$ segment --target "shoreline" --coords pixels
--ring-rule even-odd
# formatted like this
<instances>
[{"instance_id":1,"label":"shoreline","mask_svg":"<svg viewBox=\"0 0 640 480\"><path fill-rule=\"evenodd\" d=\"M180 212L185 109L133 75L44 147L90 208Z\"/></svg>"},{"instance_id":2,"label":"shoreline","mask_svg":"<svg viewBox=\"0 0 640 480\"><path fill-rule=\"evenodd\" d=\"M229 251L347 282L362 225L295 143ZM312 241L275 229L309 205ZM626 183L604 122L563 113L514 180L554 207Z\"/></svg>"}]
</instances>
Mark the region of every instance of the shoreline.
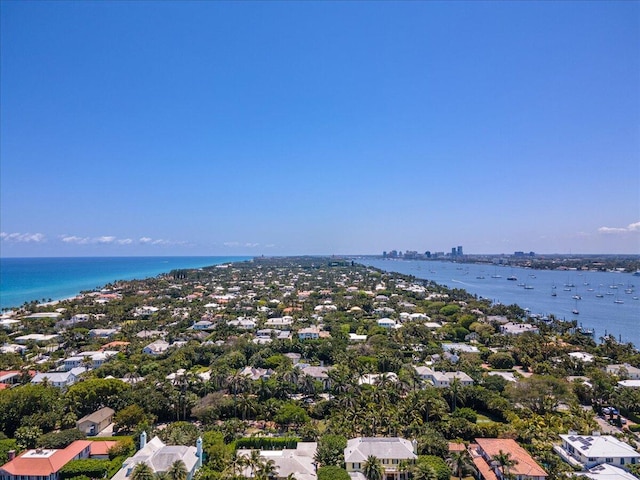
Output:
<instances>
[{"instance_id":1,"label":"shoreline","mask_svg":"<svg viewBox=\"0 0 640 480\"><path fill-rule=\"evenodd\" d=\"M73 299L85 291L94 291L102 288L110 283L121 281L143 280L167 274L174 270L203 268L238 261L246 261L254 258L246 256L153 256L137 257L3 257L2 278L0 285L0 307L3 311L21 308L25 304L36 302L40 305L53 301L61 301Z\"/></svg>"}]
</instances>

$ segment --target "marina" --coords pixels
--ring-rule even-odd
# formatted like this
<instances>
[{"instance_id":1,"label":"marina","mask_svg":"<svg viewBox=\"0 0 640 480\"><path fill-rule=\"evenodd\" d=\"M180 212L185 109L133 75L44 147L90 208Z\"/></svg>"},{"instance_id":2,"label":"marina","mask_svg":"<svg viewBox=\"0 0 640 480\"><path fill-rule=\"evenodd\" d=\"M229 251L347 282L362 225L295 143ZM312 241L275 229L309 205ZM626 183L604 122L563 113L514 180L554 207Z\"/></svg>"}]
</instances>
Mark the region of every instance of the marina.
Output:
<instances>
[{"instance_id":1,"label":"marina","mask_svg":"<svg viewBox=\"0 0 640 480\"><path fill-rule=\"evenodd\" d=\"M640 278L630 273L568 270L541 270L485 264L469 264L439 261L401 260L392 260L369 257L358 257L360 263L385 270L411 275L421 279L427 279L451 288L462 288L479 297L489 299L495 303L516 304L532 314L541 318L553 315L560 319L575 320L586 331L593 331L596 340L605 335L612 335L619 341L640 345ZM508 279L512 277L522 280L517 282Z\"/></svg>"}]
</instances>

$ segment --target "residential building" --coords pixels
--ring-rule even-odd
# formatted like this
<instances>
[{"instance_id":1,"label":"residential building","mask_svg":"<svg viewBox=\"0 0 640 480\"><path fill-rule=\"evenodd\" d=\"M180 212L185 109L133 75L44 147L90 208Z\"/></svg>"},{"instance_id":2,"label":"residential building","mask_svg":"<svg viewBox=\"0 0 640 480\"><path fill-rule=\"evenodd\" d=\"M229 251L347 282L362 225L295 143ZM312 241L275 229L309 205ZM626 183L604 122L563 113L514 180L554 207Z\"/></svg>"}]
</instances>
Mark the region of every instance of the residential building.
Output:
<instances>
[{"instance_id":1,"label":"residential building","mask_svg":"<svg viewBox=\"0 0 640 480\"><path fill-rule=\"evenodd\" d=\"M105 339L110 338L118 333L119 330L114 328L109 328L111 329L91 329L89 332L89 336L92 338L98 338Z\"/></svg>"},{"instance_id":2,"label":"residential building","mask_svg":"<svg viewBox=\"0 0 640 480\"><path fill-rule=\"evenodd\" d=\"M613 364L606 367L606 373L617 375L629 380L640 380L640 368L635 367L629 364Z\"/></svg>"},{"instance_id":3,"label":"residential building","mask_svg":"<svg viewBox=\"0 0 640 480\"><path fill-rule=\"evenodd\" d=\"M0 480L59 480L60 476L59 471L72 460L89 458L90 454L90 446L92 442L85 440L79 440L72 443L64 449L44 449L40 448L25 451L18 456L10 459L7 463L0 467Z\"/></svg>"},{"instance_id":4,"label":"residential building","mask_svg":"<svg viewBox=\"0 0 640 480\"><path fill-rule=\"evenodd\" d=\"M46 382L55 387L63 389L68 387L76 382L81 374L87 370L82 367L77 367L68 371L62 372L51 372L37 373L30 382L36 384Z\"/></svg>"},{"instance_id":5,"label":"residential building","mask_svg":"<svg viewBox=\"0 0 640 480\"><path fill-rule=\"evenodd\" d=\"M115 411L108 407L104 407L80 419L76 423L76 428L87 435L90 436L96 435L106 428L112 421Z\"/></svg>"},{"instance_id":6,"label":"residential building","mask_svg":"<svg viewBox=\"0 0 640 480\"><path fill-rule=\"evenodd\" d=\"M386 317L378 320L377 323L378 326L383 328L390 329L396 328L396 321L392 319Z\"/></svg>"},{"instance_id":7,"label":"residential building","mask_svg":"<svg viewBox=\"0 0 640 480\"><path fill-rule=\"evenodd\" d=\"M574 476L586 477L592 480L637 480L637 477L633 476L632 474L621 468L612 465L606 464L601 464L588 470L581 472L576 472Z\"/></svg>"},{"instance_id":8,"label":"residential building","mask_svg":"<svg viewBox=\"0 0 640 480\"><path fill-rule=\"evenodd\" d=\"M176 445L165 445L157 436L147 442L147 436L145 431L140 435L140 448L133 456L126 459L123 463L123 467L113 476L111 480L126 480L131 478L131 474L137 463L145 463L150 467L154 474L167 471L173 462L179 460L183 461L187 470L187 480L192 480L196 471L202 466L202 439L198 439L196 447Z\"/></svg>"},{"instance_id":9,"label":"residential building","mask_svg":"<svg viewBox=\"0 0 640 480\"><path fill-rule=\"evenodd\" d=\"M588 469L601 464L606 463L611 465L624 467L626 465L640 463L640 454L632 447L628 444L619 440L615 436L597 434L591 435L564 434L560 436L562 443L553 449L566 461L572 465Z\"/></svg>"},{"instance_id":10,"label":"residential building","mask_svg":"<svg viewBox=\"0 0 640 480\"><path fill-rule=\"evenodd\" d=\"M297 480L314 480L317 478L316 471L316 464L314 458L317 448L317 443L313 442L298 442L296 449L268 450L260 451L260 457L264 460L273 460L277 474L276 472L275 478L279 480L286 479L290 475ZM237 452L238 457L249 457L252 451L248 449L239 449ZM248 478L252 478L252 472L250 467L246 467L241 474Z\"/></svg>"},{"instance_id":11,"label":"residential building","mask_svg":"<svg viewBox=\"0 0 640 480\"><path fill-rule=\"evenodd\" d=\"M374 456L380 460L383 471L383 480L404 480L409 478L409 473L400 467L404 465L414 463L417 458L414 445L408 440L397 437L358 437L348 440L344 453L345 467L353 480L364 480L363 467L369 456Z\"/></svg>"},{"instance_id":12,"label":"residential building","mask_svg":"<svg viewBox=\"0 0 640 480\"><path fill-rule=\"evenodd\" d=\"M485 438L475 438L475 444L469 445L469 451L473 460L483 480L502 480L508 478L515 480L545 480L548 476L545 470L532 458L530 454L513 439ZM494 457L503 454L507 454L514 463L512 467L505 467L504 471Z\"/></svg>"},{"instance_id":13,"label":"residential building","mask_svg":"<svg viewBox=\"0 0 640 480\"><path fill-rule=\"evenodd\" d=\"M432 383L436 388L445 388L450 387L454 379L458 379L460 386L470 386L474 384L473 379L465 373L460 371L452 372L439 372L425 366L414 366L414 368L421 379Z\"/></svg>"},{"instance_id":14,"label":"residential building","mask_svg":"<svg viewBox=\"0 0 640 480\"><path fill-rule=\"evenodd\" d=\"M159 339L147 345L143 349L143 353L151 355L161 355L165 353L169 349L171 345L167 342L163 340Z\"/></svg>"},{"instance_id":15,"label":"residential building","mask_svg":"<svg viewBox=\"0 0 640 480\"><path fill-rule=\"evenodd\" d=\"M539 333L539 328L534 325L526 323L519 323L509 322L500 326L500 332L505 335L519 335L525 333Z\"/></svg>"}]
</instances>

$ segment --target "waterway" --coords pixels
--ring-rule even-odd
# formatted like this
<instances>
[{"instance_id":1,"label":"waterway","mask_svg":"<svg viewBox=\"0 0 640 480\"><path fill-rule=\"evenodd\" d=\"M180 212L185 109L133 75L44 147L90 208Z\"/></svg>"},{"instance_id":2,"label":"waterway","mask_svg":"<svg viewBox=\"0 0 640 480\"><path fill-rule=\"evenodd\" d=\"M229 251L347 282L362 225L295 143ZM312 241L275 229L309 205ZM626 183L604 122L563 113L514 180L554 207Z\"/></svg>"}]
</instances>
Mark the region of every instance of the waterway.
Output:
<instances>
[{"instance_id":1,"label":"waterway","mask_svg":"<svg viewBox=\"0 0 640 480\"><path fill-rule=\"evenodd\" d=\"M609 333L621 342L632 342L636 347L640 347L640 277L627 273L619 273L587 271L538 270L515 267L433 261L407 260L393 260L365 257L359 257L357 262L391 272L396 272L430 280L450 288L460 288L480 297L504 304L516 304L533 314L548 315L553 314L559 319L575 320L585 328L595 329L595 340ZM507 280L513 276L517 280Z\"/></svg>"}]
</instances>

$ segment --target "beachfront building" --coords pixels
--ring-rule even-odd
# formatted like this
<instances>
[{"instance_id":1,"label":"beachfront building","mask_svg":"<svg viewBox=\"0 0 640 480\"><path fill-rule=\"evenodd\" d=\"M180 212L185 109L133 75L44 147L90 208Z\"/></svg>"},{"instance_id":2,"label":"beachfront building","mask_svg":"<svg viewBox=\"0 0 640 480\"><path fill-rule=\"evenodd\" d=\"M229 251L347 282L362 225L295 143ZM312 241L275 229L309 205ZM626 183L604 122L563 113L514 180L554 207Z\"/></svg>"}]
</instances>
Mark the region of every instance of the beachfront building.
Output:
<instances>
[{"instance_id":1,"label":"beachfront building","mask_svg":"<svg viewBox=\"0 0 640 480\"><path fill-rule=\"evenodd\" d=\"M166 445L156 436L148 442L146 432L143 432L140 437L140 448L133 456L128 458L123 462L123 466L112 478L112 480L129 480L135 466L139 463L145 463L150 467L154 474L167 471L175 461L179 460L183 461L187 470L187 480L192 480L196 472L202 465L202 439L198 439L196 447L191 446L173 445Z\"/></svg>"},{"instance_id":2,"label":"beachfront building","mask_svg":"<svg viewBox=\"0 0 640 480\"><path fill-rule=\"evenodd\" d=\"M532 458L530 454L513 439L485 438L476 438L474 443L470 445L468 450L477 469L481 480L503 480L508 478L515 480L545 480L549 476L544 469ZM502 467L495 459L495 457L504 454L508 455L509 459L513 461L514 465L507 467Z\"/></svg>"},{"instance_id":3,"label":"beachfront building","mask_svg":"<svg viewBox=\"0 0 640 480\"><path fill-rule=\"evenodd\" d=\"M640 464L640 454L632 447L628 444L617 439L616 437L608 435L588 435L566 434L560 436L562 444L554 447L554 449L565 461L573 466L589 469L596 466L604 463L622 467L632 464Z\"/></svg>"},{"instance_id":4,"label":"beachfront building","mask_svg":"<svg viewBox=\"0 0 640 480\"><path fill-rule=\"evenodd\" d=\"M414 444L408 440L397 437L359 437L348 440L344 453L345 467L350 476L354 480L366 480L362 470L369 456L374 456L379 459L383 470L383 480L405 480L409 478L409 473L400 465L408 465L414 463L417 458Z\"/></svg>"}]
</instances>

